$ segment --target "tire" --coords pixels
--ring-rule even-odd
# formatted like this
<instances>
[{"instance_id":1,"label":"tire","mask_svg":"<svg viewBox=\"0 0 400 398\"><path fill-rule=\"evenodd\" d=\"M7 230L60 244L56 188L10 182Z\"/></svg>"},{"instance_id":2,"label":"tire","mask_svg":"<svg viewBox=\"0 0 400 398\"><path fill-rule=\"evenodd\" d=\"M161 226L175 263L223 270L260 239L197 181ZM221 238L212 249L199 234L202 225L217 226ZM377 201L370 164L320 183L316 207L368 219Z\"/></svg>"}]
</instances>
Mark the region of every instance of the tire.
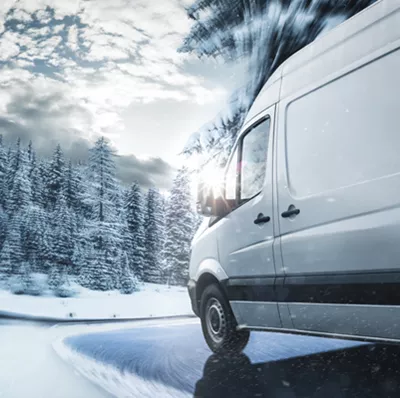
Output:
<instances>
[{"instance_id":1,"label":"tire","mask_svg":"<svg viewBox=\"0 0 400 398\"><path fill-rule=\"evenodd\" d=\"M219 286L215 284L208 285L202 294L200 302L200 315L203 334L209 347L214 353L221 354L239 353L244 349L248 342L250 336L250 332L245 330L237 330L237 323L228 301L220 290Z\"/></svg>"}]
</instances>

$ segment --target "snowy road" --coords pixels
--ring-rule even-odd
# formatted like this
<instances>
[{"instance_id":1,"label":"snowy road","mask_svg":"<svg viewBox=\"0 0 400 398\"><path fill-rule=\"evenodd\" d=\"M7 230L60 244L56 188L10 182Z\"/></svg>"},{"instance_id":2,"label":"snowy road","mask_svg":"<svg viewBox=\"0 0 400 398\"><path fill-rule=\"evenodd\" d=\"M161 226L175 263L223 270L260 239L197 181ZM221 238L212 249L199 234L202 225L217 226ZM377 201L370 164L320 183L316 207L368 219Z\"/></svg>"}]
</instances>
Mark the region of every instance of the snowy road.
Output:
<instances>
[{"instance_id":1,"label":"snowy road","mask_svg":"<svg viewBox=\"0 0 400 398\"><path fill-rule=\"evenodd\" d=\"M400 397L400 346L384 346L320 338L268 333L253 333L250 344L243 355L235 358L223 359L211 354L204 342L197 320L180 320L176 321L153 321L122 324L56 326L21 323L0 323L0 397L61 398L93 398L110 397L105 389L117 397L208 397L280 397L284 398L305 397ZM59 358L52 347L52 343L65 336L66 363Z\"/></svg>"},{"instance_id":2,"label":"snowy road","mask_svg":"<svg viewBox=\"0 0 400 398\"><path fill-rule=\"evenodd\" d=\"M101 362L103 367L97 371L97 379L106 373L108 380L102 386L111 386L110 391L121 397L222 397L280 397L284 398L305 397L400 397L400 347L377 345L321 338L269 333L253 333L251 341L244 354L236 358L222 359L211 354L202 337L199 324L195 321L182 321L174 324L166 323L71 337L65 341L68 346L90 358L86 365Z\"/></svg>"},{"instance_id":3,"label":"snowy road","mask_svg":"<svg viewBox=\"0 0 400 398\"><path fill-rule=\"evenodd\" d=\"M72 368L61 360L54 351L51 344L54 334L50 324L45 324L10 321L4 321L0 319L0 398L19 398L23 397L36 398L109 398L110 395L88 381Z\"/></svg>"}]
</instances>

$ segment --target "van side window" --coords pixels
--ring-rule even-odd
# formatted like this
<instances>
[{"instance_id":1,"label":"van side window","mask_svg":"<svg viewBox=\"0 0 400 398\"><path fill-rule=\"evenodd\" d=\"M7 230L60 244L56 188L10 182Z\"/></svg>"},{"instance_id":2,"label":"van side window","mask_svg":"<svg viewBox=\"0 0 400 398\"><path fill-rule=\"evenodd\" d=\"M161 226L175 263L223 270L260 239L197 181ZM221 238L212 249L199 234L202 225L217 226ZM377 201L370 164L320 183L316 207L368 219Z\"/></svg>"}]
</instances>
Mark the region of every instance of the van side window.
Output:
<instances>
[{"instance_id":1,"label":"van side window","mask_svg":"<svg viewBox=\"0 0 400 398\"><path fill-rule=\"evenodd\" d=\"M266 119L251 130L244 136L241 147L240 176L240 193L239 204L249 200L262 191L266 172L266 166L268 146L270 126L270 119Z\"/></svg>"}]
</instances>

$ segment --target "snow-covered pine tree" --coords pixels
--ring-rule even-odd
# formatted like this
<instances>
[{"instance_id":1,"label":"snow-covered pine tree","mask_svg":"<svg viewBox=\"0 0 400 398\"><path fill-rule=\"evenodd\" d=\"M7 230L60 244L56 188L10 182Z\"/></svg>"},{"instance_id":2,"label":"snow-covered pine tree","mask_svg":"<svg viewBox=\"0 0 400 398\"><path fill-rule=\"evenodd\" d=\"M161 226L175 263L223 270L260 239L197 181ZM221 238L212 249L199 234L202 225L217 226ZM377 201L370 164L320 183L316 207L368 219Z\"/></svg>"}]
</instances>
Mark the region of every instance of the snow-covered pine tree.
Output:
<instances>
[{"instance_id":1,"label":"snow-covered pine tree","mask_svg":"<svg viewBox=\"0 0 400 398\"><path fill-rule=\"evenodd\" d=\"M146 252L145 257L145 264L143 278L144 282L158 283L160 279L162 263L162 251L163 245L162 243L164 238L162 235L163 231L162 224L163 226L162 201L160 192L155 188L150 188L146 196L145 230L145 248Z\"/></svg>"},{"instance_id":2,"label":"snow-covered pine tree","mask_svg":"<svg viewBox=\"0 0 400 398\"><path fill-rule=\"evenodd\" d=\"M53 228L52 251L52 261L53 265L59 268L61 273L72 273L72 260L74 244L71 232L72 227L71 225L72 221L70 212L67 207L65 197L62 190L58 196L52 216L53 218L52 222Z\"/></svg>"},{"instance_id":3,"label":"snow-covered pine tree","mask_svg":"<svg viewBox=\"0 0 400 398\"><path fill-rule=\"evenodd\" d=\"M21 264L24 258L24 255L21 242L21 227L23 220L20 214L16 213L11 217L8 228L6 240L4 244L8 244L10 249L10 257L12 269L12 274L19 274L20 270Z\"/></svg>"},{"instance_id":4,"label":"snow-covered pine tree","mask_svg":"<svg viewBox=\"0 0 400 398\"><path fill-rule=\"evenodd\" d=\"M6 236L8 225L8 217L2 206L0 204L0 251L6 238ZM0 194L1 196L1 191Z\"/></svg>"},{"instance_id":5,"label":"snow-covered pine tree","mask_svg":"<svg viewBox=\"0 0 400 398\"><path fill-rule=\"evenodd\" d=\"M86 219L91 219L95 217L94 210L94 205L93 194L94 190L91 183L90 174L91 174L88 165L78 162L75 169L76 173L77 190L79 193L79 202L77 210L76 208L76 213L78 217L83 217Z\"/></svg>"},{"instance_id":6,"label":"snow-covered pine tree","mask_svg":"<svg viewBox=\"0 0 400 398\"><path fill-rule=\"evenodd\" d=\"M3 137L0 133L0 206L1 206L5 207L6 191L6 179L8 163L6 150L3 143Z\"/></svg>"},{"instance_id":7,"label":"snow-covered pine tree","mask_svg":"<svg viewBox=\"0 0 400 398\"><path fill-rule=\"evenodd\" d=\"M19 274L19 278L21 285L22 288L21 293L28 294L34 293L35 294L40 293L35 290L37 289L33 289L33 282L31 264L28 262L24 261L21 265Z\"/></svg>"},{"instance_id":8,"label":"snow-covered pine tree","mask_svg":"<svg viewBox=\"0 0 400 398\"><path fill-rule=\"evenodd\" d=\"M45 225L43 229L43 233L41 241L39 242L37 264L36 262L38 272L49 273L51 267L52 261L52 248L53 234L53 230L49 221L46 221ZM49 214L45 213L46 218L44 219L49 220Z\"/></svg>"},{"instance_id":9,"label":"snow-covered pine tree","mask_svg":"<svg viewBox=\"0 0 400 398\"><path fill-rule=\"evenodd\" d=\"M5 278L11 276L12 272L11 255L11 249L9 244L7 240L6 240L3 245L2 249L0 252L0 280Z\"/></svg>"},{"instance_id":10,"label":"snow-covered pine tree","mask_svg":"<svg viewBox=\"0 0 400 398\"><path fill-rule=\"evenodd\" d=\"M61 286L62 282L62 275L63 271L59 266L59 265L53 262L51 262L48 277L48 286L54 291L56 290Z\"/></svg>"},{"instance_id":11,"label":"snow-covered pine tree","mask_svg":"<svg viewBox=\"0 0 400 398\"><path fill-rule=\"evenodd\" d=\"M94 255L96 266L101 268L98 272L102 272L104 277L107 282L105 287L104 283L99 283L97 288L103 290L116 288L119 284L116 275L120 275L120 265L118 256L118 252L122 247L124 239L122 234L123 226L121 223L121 217L118 200L118 185L116 177L115 155L108 142L104 137L100 137L90 151L89 162L89 180L91 184L90 201L92 217L89 227L89 231L94 247Z\"/></svg>"},{"instance_id":12,"label":"snow-covered pine tree","mask_svg":"<svg viewBox=\"0 0 400 398\"><path fill-rule=\"evenodd\" d=\"M89 158L88 177L91 183L91 197L94 216L94 219L101 222L115 223L117 217L116 194L117 188L115 159L115 154L106 138L102 137L95 142L94 147L90 149Z\"/></svg>"},{"instance_id":13,"label":"snow-covered pine tree","mask_svg":"<svg viewBox=\"0 0 400 398\"><path fill-rule=\"evenodd\" d=\"M106 259L107 255L104 250L95 250L94 262L93 275L93 279L95 283L92 288L95 290L106 291L111 289L115 286L113 282L110 283L110 265Z\"/></svg>"},{"instance_id":14,"label":"snow-covered pine tree","mask_svg":"<svg viewBox=\"0 0 400 398\"><path fill-rule=\"evenodd\" d=\"M7 156L7 160L8 166L6 172L6 182L5 180L6 188L6 201L8 198L8 194L12 191L15 178L15 175L20 168L20 165L22 156L22 152L21 147L20 138L18 138L15 145L13 147L9 147L8 155Z\"/></svg>"},{"instance_id":15,"label":"snow-covered pine tree","mask_svg":"<svg viewBox=\"0 0 400 398\"><path fill-rule=\"evenodd\" d=\"M49 263L50 267L48 282L49 286L53 289L56 295L64 295L65 293L59 289L67 282L67 274L74 272L72 259L73 255L74 243L71 231L71 224L72 220L70 212L67 207L65 197L63 191L61 190L57 199L54 210L52 213L52 222L51 222L53 234L51 238L51 251Z\"/></svg>"},{"instance_id":16,"label":"snow-covered pine tree","mask_svg":"<svg viewBox=\"0 0 400 398\"><path fill-rule=\"evenodd\" d=\"M34 205L28 207L22 211L22 216L25 221L21 227L22 247L23 245L24 258L30 263L32 270L39 272L43 272L43 261L42 249L44 237L44 232L46 229L47 219L47 215L43 209Z\"/></svg>"},{"instance_id":17,"label":"snow-covered pine tree","mask_svg":"<svg viewBox=\"0 0 400 398\"><path fill-rule=\"evenodd\" d=\"M31 184L31 200L34 205L44 208L45 204L44 183L43 178L43 174L41 168L43 167L43 163L37 160L36 152L33 152L31 156L29 175L30 180Z\"/></svg>"},{"instance_id":18,"label":"snow-covered pine tree","mask_svg":"<svg viewBox=\"0 0 400 398\"><path fill-rule=\"evenodd\" d=\"M162 256L160 265L161 269L159 280L159 283L164 284L168 283L167 282L167 278L165 273L166 263L163 249L164 250L166 238L166 232L167 226L166 217L168 204L168 200L167 196L163 195L160 195L161 203L161 213L162 215L160 225L160 234L161 256Z\"/></svg>"},{"instance_id":19,"label":"snow-covered pine tree","mask_svg":"<svg viewBox=\"0 0 400 398\"><path fill-rule=\"evenodd\" d=\"M77 171L70 160L66 169L65 186L64 190L65 192L65 197L68 208L73 210L77 212L79 211L80 203L83 195L80 177Z\"/></svg>"},{"instance_id":20,"label":"snow-covered pine tree","mask_svg":"<svg viewBox=\"0 0 400 398\"><path fill-rule=\"evenodd\" d=\"M145 249L145 238L144 215L144 204L142 192L138 183L134 183L127 192L126 205L126 213L129 232L131 237L133 254L131 260L132 270L137 277L142 280L144 271L146 250Z\"/></svg>"},{"instance_id":21,"label":"snow-covered pine tree","mask_svg":"<svg viewBox=\"0 0 400 398\"><path fill-rule=\"evenodd\" d=\"M72 259L73 267L73 274L77 275L81 275L81 271L85 266L87 258L86 252L87 246L87 241L85 245L85 237L84 239L85 234L81 228L81 231L77 237L74 243L74 247Z\"/></svg>"},{"instance_id":22,"label":"snow-covered pine tree","mask_svg":"<svg viewBox=\"0 0 400 398\"><path fill-rule=\"evenodd\" d=\"M105 291L110 289L110 284L108 272L106 268L104 252L95 249L92 243L89 243L86 249L86 259L84 267L83 266L80 273L79 280L80 284L85 287L94 290Z\"/></svg>"},{"instance_id":23,"label":"snow-covered pine tree","mask_svg":"<svg viewBox=\"0 0 400 398\"><path fill-rule=\"evenodd\" d=\"M53 211L54 209L59 195L63 190L65 182L65 162L63 153L60 145L57 146L54 152L47 171L46 186L46 206L49 211Z\"/></svg>"},{"instance_id":24,"label":"snow-covered pine tree","mask_svg":"<svg viewBox=\"0 0 400 398\"><path fill-rule=\"evenodd\" d=\"M173 184L168 203L166 240L164 248L164 255L166 266L166 273L169 277L169 283L179 285L186 285L188 278L188 271L190 256L190 246L194 228L193 211L193 206L190 187L190 181L187 167L182 167L178 172Z\"/></svg>"},{"instance_id":25,"label":"snow-covered pine tree","mask_svg":"<svg viewBox=\"0 0 400 398\"><path fill-rule=\"evenodd\" d=\"M31 162L33 160L34 152L32 141L30 139L27 149L27 158L28 162Z\"/></svg>"},{"instance_id":26,"label":"snow-covered pine tree","mask_svg":"<svg viewBox=\"0 0 400 398\"><path fill-rule=\"evenodd\" d=\"M129 230L127 221L126 217L126 213L124 218L121 222L121 233L123 241L122 243L121 250L123 250L127 255L129 267L132 272L134 272L134 268L133 255L134 255L133 244L132 236Z\"/></svg>"},{"instance_id":27,"label":"snow-covered pine tree","mask_svg":"<svg viewBox=\"0 0 400 398\"><path fill-rule=\"evenodd\" d=\"M126 253L127 252L121 252L120 260L121 264L121 284L120 291L124 294L130 294L134 292L136 290L137 286L137 281L135 277L134 277L129 265L128 257Z\"/></svg>"},{"instance_id":28,"label":"snow-covered pine tree","mask_svg":"<svg viewBox=\"0 0 400 398\"><path fill-rule=\"evenodd\" d=\"M9 215L11 216L16 213L27 207L31 205L31 184L29 179L28 170L28 165L25 160L25 154L21 152L18 169L15 172L9 193L7 203L7 210Z\"/></svg>"}]
</instances>

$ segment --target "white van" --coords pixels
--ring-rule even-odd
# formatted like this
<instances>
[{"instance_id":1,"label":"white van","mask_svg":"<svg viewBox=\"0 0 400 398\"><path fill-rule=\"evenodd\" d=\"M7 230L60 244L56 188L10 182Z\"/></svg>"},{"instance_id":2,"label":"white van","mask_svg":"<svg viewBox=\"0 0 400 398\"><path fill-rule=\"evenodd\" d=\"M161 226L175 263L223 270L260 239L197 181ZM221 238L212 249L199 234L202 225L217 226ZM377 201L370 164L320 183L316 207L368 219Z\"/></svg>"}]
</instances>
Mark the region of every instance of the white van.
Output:
<instances>
[{"instance_id":1,"label":"white van","mask_svg":"<svg viewBox=\"0 0 400 398\"><path fill-rule=\"evenodd\" d=\"M192 244L189 290L194 312L201 318L205 338L212 351L240 350L247 344L250 329L372 340L400 341L400 2L396 0L381 0L290 57L273 75L254 102L232 152L225 171L223 194L217 198L199 192L200 213L210 216L197 233Z\"/></svg>"}]
</instances>

